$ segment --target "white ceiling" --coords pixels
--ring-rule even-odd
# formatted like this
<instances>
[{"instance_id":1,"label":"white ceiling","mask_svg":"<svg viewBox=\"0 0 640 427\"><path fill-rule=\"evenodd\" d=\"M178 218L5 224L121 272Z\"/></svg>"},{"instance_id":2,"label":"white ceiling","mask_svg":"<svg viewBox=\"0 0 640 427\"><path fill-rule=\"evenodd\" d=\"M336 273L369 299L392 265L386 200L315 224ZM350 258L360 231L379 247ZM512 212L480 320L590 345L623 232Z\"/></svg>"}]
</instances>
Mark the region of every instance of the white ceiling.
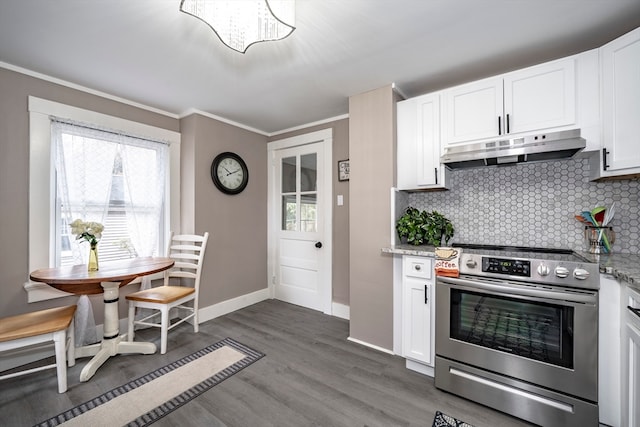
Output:
<instances>
[{"instance_id":1,"label":"white ceiling","mask_svg":"<svg viewBox=\"0 0 640 427\"><path fill-rule=\"evenodd\" d=\"M348 97L393 83L407 97L595 48L640 25L640 0L297 0L296 30L285 40L254 45L243 55L225 47L206 24L179 11L179 0L0 0L0 62L7 68L18 67L181 116L197 110L220 117L268 134L348 114Z\"/></svg>"}]
</instances>

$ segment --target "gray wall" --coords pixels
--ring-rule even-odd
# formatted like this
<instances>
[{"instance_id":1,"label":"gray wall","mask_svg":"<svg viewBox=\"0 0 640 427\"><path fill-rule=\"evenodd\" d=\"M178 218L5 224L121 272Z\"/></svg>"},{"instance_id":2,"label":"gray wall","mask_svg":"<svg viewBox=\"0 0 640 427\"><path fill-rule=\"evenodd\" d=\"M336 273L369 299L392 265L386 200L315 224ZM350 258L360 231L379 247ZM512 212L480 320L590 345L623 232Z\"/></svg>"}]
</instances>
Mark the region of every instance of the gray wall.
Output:
<instances>
[{"instance_id":1,"label":"gray wall","mask_svg":"<svg viewBox=\"0 0 640 427\"><path fill-rule=\"evenodd\" d=\"M612 202L616 202L616 214L611 224L616 234L616 240L612 248L614 252L640 253L640 180L589 182L589 166L587 160L571 159L502 167L492 167L452 171L449 190L445 192L413 193L409 194L409 204L420 209L436 210L450 218L456 229L452 242L564 248L585 251L584 226L574 218L575 214L599 205L611 206Z\"/></svg>"},{"instance_id":2,"label":"gray wall","mask_svg":"<svg viewBox=\"0 0 640 427\"><path fill-rule=\"evenodd\" d=\"M181 159L182 176L186 178L184 186L193 181L193 199L182 199L181 219L184 227L192 227L198 235L208 231L211 237L206 252L201 285L200 308L266 288L268 284L267 275L267 137L200 115L193 115L181 120L182 130L186 131L183 136L182 144L193 154L192 158ZM236 152L246 163L249 171L249 181L245 191L236 195L227 195L215 188L210 175L211 163L217 154L226 151Z\"/></svg>"},{"instance_id":3,"label":"gray wall","mask_svg":"<svg viewBox=\"0 0 640 427\"><path fill-rule=\"evenodd\" d=\"M29 174L29 120L27 104L30 95L175 131L179 131L179 124L178 120L107 99L0 68L0 317L76 302L76 297L71 297L28 304L26 292L23 288L23 283L29 279L28 263L29 245L42 244L48 240L40 236L30 236L28 228ZM102 323L102 295L91 296L97 322Z\"/></svg>"},{"instance_id":4,"label":"gray wall","mask_svg":"<svg viewBox=\"0 0 640 427\"><path fill-rule=\"evenodd\" d=\"M395 183L395 111L396 97L391 86L381 88L351 97L349 101L350 128L349 133L349 144L351 175L350 180L351 203L350 208L350 314L350 337L389 350L393 349L393 270L391 257L381 255L381 248L389 246L390 208L390 189Z\"/></svg>"},{"instance_id":5,"label":"gray wall","mask_svg":"<svg viewBox=\"0 0 640 427\"><path fill-rule=\"evenodd\" d=\"M76 302L76 296L28 304L27 295L22 286L28 278L28 244L37 244L38 237L28 235L29 141L27 100L30 95L175 131L181 132L181 227L184 232L210 232L211 238L205 259L200 306L205 307L267 287L267 137L210 118L195 114L179 120L15 72L0 68L0 237L0 317ZM334 208L334 231L333 300L349 306L349 241L348 236L349 182L337 182L337 176L334 182L334 194L344 194L346 205ZM235 196L224 195L215 188L210 177L210 166L214 156L223 151L235 151L247 162L250 173L249 184L243 193ZM348 143L349 121L345 119L272 138L276 139L329 127L333 127L333 161L348 158ZM103 319L101 295L91 297L97 324ZM126 317L124 297L120 299L120 317ZM123 295L135 290L135 286L122 288Z\"/></svg>"},{"instance_id":6,"label":"gray wall","mask_svg":"<svg viewBox=\"0 0 640 427\"><path fill-rule=\"evenodd\" d=\"M266 137L203 116L191 116L180 120L0 68L0 194L0 317L76 302L76 296L28 304L22 284L28 279L28 256L30 244L41 244L40 236L30 236L28 231L29 163L29 141L27 99L30 95L175 131L182 132L181 171L181 210L183 230L201 233L209 230L211 237L204 268L200 306L204 307L267 287L267 267ZM226 196L216 189L211 180L209 170L211 162L217 153L227 150L235 151L245 159L250 170L250 180L247 189L238 196ZM102 295L90 296L97 323L102 323L103 315ZM126 317L125 300L121 298L120 317ZM122 295L136 290L134 285L122 289Z\"/></svg>"}]
</instances>

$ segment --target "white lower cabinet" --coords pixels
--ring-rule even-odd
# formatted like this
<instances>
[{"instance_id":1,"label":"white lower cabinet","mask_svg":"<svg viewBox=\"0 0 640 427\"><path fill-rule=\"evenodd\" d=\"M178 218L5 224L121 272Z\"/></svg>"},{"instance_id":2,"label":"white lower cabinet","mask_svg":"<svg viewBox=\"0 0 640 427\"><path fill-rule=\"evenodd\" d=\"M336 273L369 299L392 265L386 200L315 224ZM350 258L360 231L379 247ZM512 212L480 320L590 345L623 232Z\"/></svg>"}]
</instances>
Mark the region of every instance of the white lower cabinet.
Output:
<instances>
[{"instance_id":1,"label":"white lower cabinet","mask_svg":"<svg viewBox=\"0 0 640 427\"><path fill-rule=\"evenodd\" d=\"M611 276L602 274L600 278L599 304L598 359L598 392L599 422L605 425L617 427L621 425L620 421L621 377L621 319L620 312L621 290L624 286Z\"/></svg>"},{"instance_id":2,"label":"white lower cabinet","mask_svg":"<svg viewBox=\"0 0 640 427\"><path fill-rule=\"evenodd\" d=\"M622 364L622 425L632 427L640 427L640 317L630 311L627 307L640 309L640 293L627 288L623 306L625 323L623 327Z\"/></svg>"},{"instance_id":3,"label":"white lower cabinet","mask_svg":"<svg viewBox=\"0 0 640 427\"><path fill-rule=\"evenodd\" d=\"M425 257L403 256L402 290L403 294L402 303L402 340L403 354L407 361L407 368L412 369L433 377L434 355L434 313L433 306L435 281L433 266L433 259Z\"/></svg>"}]
</instances>

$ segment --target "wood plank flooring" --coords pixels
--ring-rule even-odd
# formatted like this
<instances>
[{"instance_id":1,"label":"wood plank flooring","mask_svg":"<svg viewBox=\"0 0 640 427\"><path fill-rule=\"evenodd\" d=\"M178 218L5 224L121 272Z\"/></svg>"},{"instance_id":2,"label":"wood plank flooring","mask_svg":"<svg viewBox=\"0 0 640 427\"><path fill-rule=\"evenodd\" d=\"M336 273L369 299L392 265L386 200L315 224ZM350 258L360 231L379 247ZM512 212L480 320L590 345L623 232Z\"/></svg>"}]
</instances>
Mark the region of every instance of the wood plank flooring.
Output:
<instances>
[{"instance_id":1,"label":"wood plank flooring","mask_svg":"<svg viewBox=\"0 0 640 427\"><path fill-rule=\"evenodd\" d=\"M168 352L164 355L119 355L108 360L89 382L79 383L79 374L87 359L80 359L68 374L69 390L64 394L57 394L55 369L0 382L0 426L30 426L226 337L230 337L266 354L264 358L157 422L155 426L223 426L227 427L268 426L431 426L435 411L439 410L478 427L525 426L530 425L512 417L436 389L433 379L406 369L404 359L374 350L347 340L349 332L348 321L275 300L268 300L199 325L201 331L195 335L190 325L181 325L169 333ZM137 332L136 339L158 341L158 330L145 330Z\"/></svg>"}]
</instances>

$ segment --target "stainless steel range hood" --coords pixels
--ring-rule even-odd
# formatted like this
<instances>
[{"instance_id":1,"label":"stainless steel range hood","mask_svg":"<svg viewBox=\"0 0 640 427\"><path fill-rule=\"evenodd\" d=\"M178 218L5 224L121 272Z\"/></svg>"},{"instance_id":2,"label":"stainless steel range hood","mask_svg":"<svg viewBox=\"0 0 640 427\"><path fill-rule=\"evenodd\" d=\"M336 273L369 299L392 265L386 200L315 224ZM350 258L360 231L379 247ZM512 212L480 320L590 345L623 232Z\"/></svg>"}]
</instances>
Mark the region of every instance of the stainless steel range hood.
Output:
<instances>
[{"instance_id":1,"label":"stainless steel range hood","mask_svg":"<svg viewBox=\"0 0 640 427\"><path fill-rule=\"evenodd\" d=\"M586 140L580 136L580 129L573 129L510 139L448 146L440 160L444 164L451 169L457 169L475 167L511 164L525 162L542 161L566 158L570 158L586 147Z\"/></svg>"}]
</instances>

